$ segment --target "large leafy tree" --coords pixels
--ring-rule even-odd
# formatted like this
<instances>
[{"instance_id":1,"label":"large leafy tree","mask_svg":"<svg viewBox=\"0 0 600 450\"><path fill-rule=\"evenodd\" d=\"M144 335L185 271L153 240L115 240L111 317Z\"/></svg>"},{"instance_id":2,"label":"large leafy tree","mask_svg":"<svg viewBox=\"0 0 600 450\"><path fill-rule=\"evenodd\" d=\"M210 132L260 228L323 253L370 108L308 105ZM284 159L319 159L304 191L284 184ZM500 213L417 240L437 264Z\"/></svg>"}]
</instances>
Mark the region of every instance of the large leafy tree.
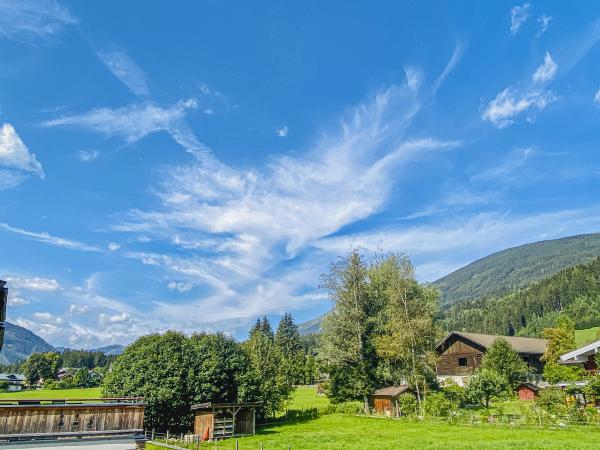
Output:
<instances>
[{"instance_id":1,"label":"large leafy tree","mask_svg":"<svg viewBox=\"0 0 600 450\"><path fill-rule=\"evenodd\" d=\"M22 370L29 384L33 385L34 384L41 380L54 380L60 365L60 357L57 353L49 352L44 353L32 353L22 366Z\"/></svg>"},{"instance_id":2,"label":"large leafy tree","mask_svg":"<svg viewBox=\"0 0 600 450\"><path fill-rule=\"evenodd\" d=\"M244 395L244 375L249 366L249 359L240 346L235 340L221 333L213 334L202 333L192 335L189 339L189 362L190 372L188 377L189 389L189 394L194 403L210 402L236 402L240 394Z\"/></svg>"},{"instance_id":3,"label":"large leafy tree","mask_svg":"<svg viewBox=\"0 0 600 450\"><path fill-rule=\"evenodd\" d=\"M435 358L433 350L437 334L434 319L437 309L438 294L436 290L421 285L416 281L412 265L406 256L392 255L382 260L371 269L372 288L382 292L386 300L382 316L380 333L375 339L375 344L378 355L384 360L387 373L392 382L398 383L407 380L415 389L419 405L422 409L421 401L425 386L435 378L434 362Z\"/></svg>"},{"instance_id":4,"label":"large leafy tree","mask_svg":"<svg viewBox=\"0 0 600 450\"><path fill-rule=\"evenodd\" d=\"M275 343L275 339L269 322L265 316L262 320L258 320L255 326L251 329L248 340L243 344L249 359L249 368L242 378L242 383L244 387L243 400L254 400L262 402L262 407L259 411L264 417L271 417L281 410L293 391L293 385L287 377L282 355Z\"/></svg>"},{"instance_id":5,"label":"large leafy tree","mask_svg":"<svg viewBox=\"0 0 600 450\"><path fill-rule=\"evenodd\" d=\"M499 374L506 378L511 388L517 387L519 383L525 380L529 372L527 365L523 360L512 348L506 339L500 338L495 340L491 346L487 350L482 362L482 368L494 370Z\"/></svg>"},{"instance_id":6,"label":"large leafy tree","mask_svg":"<svg viewBox=\"0 0 600 450\"><path fill-rule=\"evenodd\" d=\"M330 398L334 401L343 401L353 399L363 399L366 411L369 407L368 398L376 383L375 379L377 360L373 339L375 334L377 306L374 297L370 295L367 274L367 269L358 252L354 250L347 256L331 266L329 273L323 276L322 284L327 289L334 308L324 319L321 357L330 372L329 389Z\"/></svg>"},{"instance_id":7,"label":"large leafy tree","mask_svg":"<svg viewBox=\"0 0 600 450\"><path fill-rule=\"evenodd\" d=\"M298 327L294 322L291 314L285 313L279 324L275 336L275 343L282 357L283 370L285 371L285 375L292 384L299 384L303 382L305 377L305 371L306 359L302 341L298 331Z\"/></svg>"},{"instance_id":8,"label":"large leafy tree","mask_svg":"<svg viewBox=\"0 0 600 450\"><path fill-rule=\"evenodd\" d=\"M105 376L103 386L103 394L110 397L127 396L140 396L145 398L146 403L145 420L147 428L155 428L159 430L187 430L191 423L190 407L194 396L190 389L191 361L195 358L205 358L202 354L192 355L189 340L181 333L170 331L163 334L153 334L141 337L126 348L113 364L111 369Z\"/></svg>"}]
</instances>

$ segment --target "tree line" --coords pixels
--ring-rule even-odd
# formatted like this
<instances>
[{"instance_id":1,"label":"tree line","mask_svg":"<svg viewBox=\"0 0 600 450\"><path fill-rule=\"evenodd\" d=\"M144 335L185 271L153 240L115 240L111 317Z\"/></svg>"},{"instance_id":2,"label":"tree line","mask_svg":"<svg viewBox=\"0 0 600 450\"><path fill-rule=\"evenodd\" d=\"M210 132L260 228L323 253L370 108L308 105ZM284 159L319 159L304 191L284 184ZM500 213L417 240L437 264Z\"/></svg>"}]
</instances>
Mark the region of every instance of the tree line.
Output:
<instances>
[{"instance_id":1,"label":"tree line","mask_svg":"<svg viewBox=\"0 0 600 450\"><path fill-rule=\"evenodd\" d=\"M267 318L258 319L250 331L247 340L241 343L222 333L198 333L188 336L174 331L143 336L125 349L124 353L117 358L104 378L103 391L104 396L144 396L147 405L145 415L146 427L161 430L187 430L192 422L190 408L193 404L207 402L261 402L258 412L259 419L273 416L282 409L291 396L295 384L314 382L317 375L315 357L305 351L298 329L291 315L286 313L274 332Z\"/></svg>"}]
</instances>

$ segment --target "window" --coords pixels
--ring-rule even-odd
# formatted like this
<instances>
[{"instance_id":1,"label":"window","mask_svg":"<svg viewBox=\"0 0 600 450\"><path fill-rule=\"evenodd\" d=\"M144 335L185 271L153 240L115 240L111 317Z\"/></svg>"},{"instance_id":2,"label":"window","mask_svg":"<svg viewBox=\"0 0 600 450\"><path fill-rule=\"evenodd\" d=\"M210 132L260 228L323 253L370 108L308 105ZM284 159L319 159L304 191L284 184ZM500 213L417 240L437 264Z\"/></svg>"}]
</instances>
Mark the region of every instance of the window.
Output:
<instances>
[{"instance_id":1,"label":"window","mask_svg":"<svg viewBox=\"0 0 600 450\"><path fill-rule=\"evenodd\" d=\"M458 363L460 367L467 367L467 358L458 358Z\"/></svg>"}]
</instances>

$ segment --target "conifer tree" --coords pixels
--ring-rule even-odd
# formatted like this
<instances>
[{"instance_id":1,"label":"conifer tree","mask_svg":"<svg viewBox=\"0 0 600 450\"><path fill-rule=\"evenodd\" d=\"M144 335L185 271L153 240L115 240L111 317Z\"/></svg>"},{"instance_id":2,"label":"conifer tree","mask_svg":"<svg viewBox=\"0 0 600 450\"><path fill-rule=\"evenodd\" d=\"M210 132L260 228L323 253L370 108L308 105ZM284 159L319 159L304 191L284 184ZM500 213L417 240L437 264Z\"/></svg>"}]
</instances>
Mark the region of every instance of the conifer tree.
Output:
<instances>
[{"instance_id":1,"label":"conifer tree","mask_svg":"<svg viewBox=\"0 0 600 450\"><path fill-rule=\"evenodd\" d=\"M285 372L288 379L292 384L299 384L303 382L304 376L305 354L297 325L294 322L291 314L285 313L278 326L275 336L275 343L282 357Z\"/></svg>"}]
</instances>

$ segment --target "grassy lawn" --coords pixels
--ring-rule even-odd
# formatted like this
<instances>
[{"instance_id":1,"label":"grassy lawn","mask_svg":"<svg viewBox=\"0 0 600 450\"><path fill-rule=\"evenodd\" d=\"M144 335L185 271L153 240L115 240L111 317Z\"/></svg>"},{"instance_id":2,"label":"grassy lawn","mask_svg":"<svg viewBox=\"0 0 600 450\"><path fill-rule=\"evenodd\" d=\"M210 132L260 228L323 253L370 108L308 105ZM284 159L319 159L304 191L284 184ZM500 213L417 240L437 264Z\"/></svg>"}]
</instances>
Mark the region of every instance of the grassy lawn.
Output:
<instances>
[{"instance_id":1,"label":"grassy lawn","mask_svg":"<svg viewBox=\"0 0 600 450\"><path fill-rule=\"evenodd\" d=\"M484 425L468 426L459 425L406 422L388 419L334 414L303 422L267 426L258 430L258 435L239 439L239 450L258 450L263 443L264 450L277 449L304 449L308 450L325 449L365 450L370 449L412 449L416 448L437 449L562 449L581 449L600 448L600 430L592 428L546 429ZM235 449L235 439L229 439L216 444L204 444L205 449L231 450ZM157 450L159 447L147 446L147 450Z\"/></svg>"},{"instance_id":2,"label":"grassy lawn","mask_svg":"<svg viewBox=\"0 0 600 450\"><path fill-rule=\"evenodd\" d=\"M312 387L300 386L302 387L297 387L288 406L288 409L299 409L326 406L330 404L329 400L326 395L318 396L316 387Z\"/></svg>"},{"instance_id":3,"label":"grassy lawn","mask_svg":"<svg viewBox=\"0 0 600 450\"><path fill-rule=\"evenodd\" d=\"M586 345L599 339L598 334L600 331L600 327L593 327L588 329L578 330L575 331L575 336L576 344L578 347Z\"/></svg>"},{"instance_id":4,"label":"grassy lawn","mask_svg":"<svg viewBox=\"0 0 600 450\"><path fill-rule=\"evenodd\" d=\"M102 397L100 388L87 388L85 389L73 389L51 390L27 390L19 392L6 392L0 393L0 399L70 399L93 398L97 398Z\"/></svg>"}]
</instances>

